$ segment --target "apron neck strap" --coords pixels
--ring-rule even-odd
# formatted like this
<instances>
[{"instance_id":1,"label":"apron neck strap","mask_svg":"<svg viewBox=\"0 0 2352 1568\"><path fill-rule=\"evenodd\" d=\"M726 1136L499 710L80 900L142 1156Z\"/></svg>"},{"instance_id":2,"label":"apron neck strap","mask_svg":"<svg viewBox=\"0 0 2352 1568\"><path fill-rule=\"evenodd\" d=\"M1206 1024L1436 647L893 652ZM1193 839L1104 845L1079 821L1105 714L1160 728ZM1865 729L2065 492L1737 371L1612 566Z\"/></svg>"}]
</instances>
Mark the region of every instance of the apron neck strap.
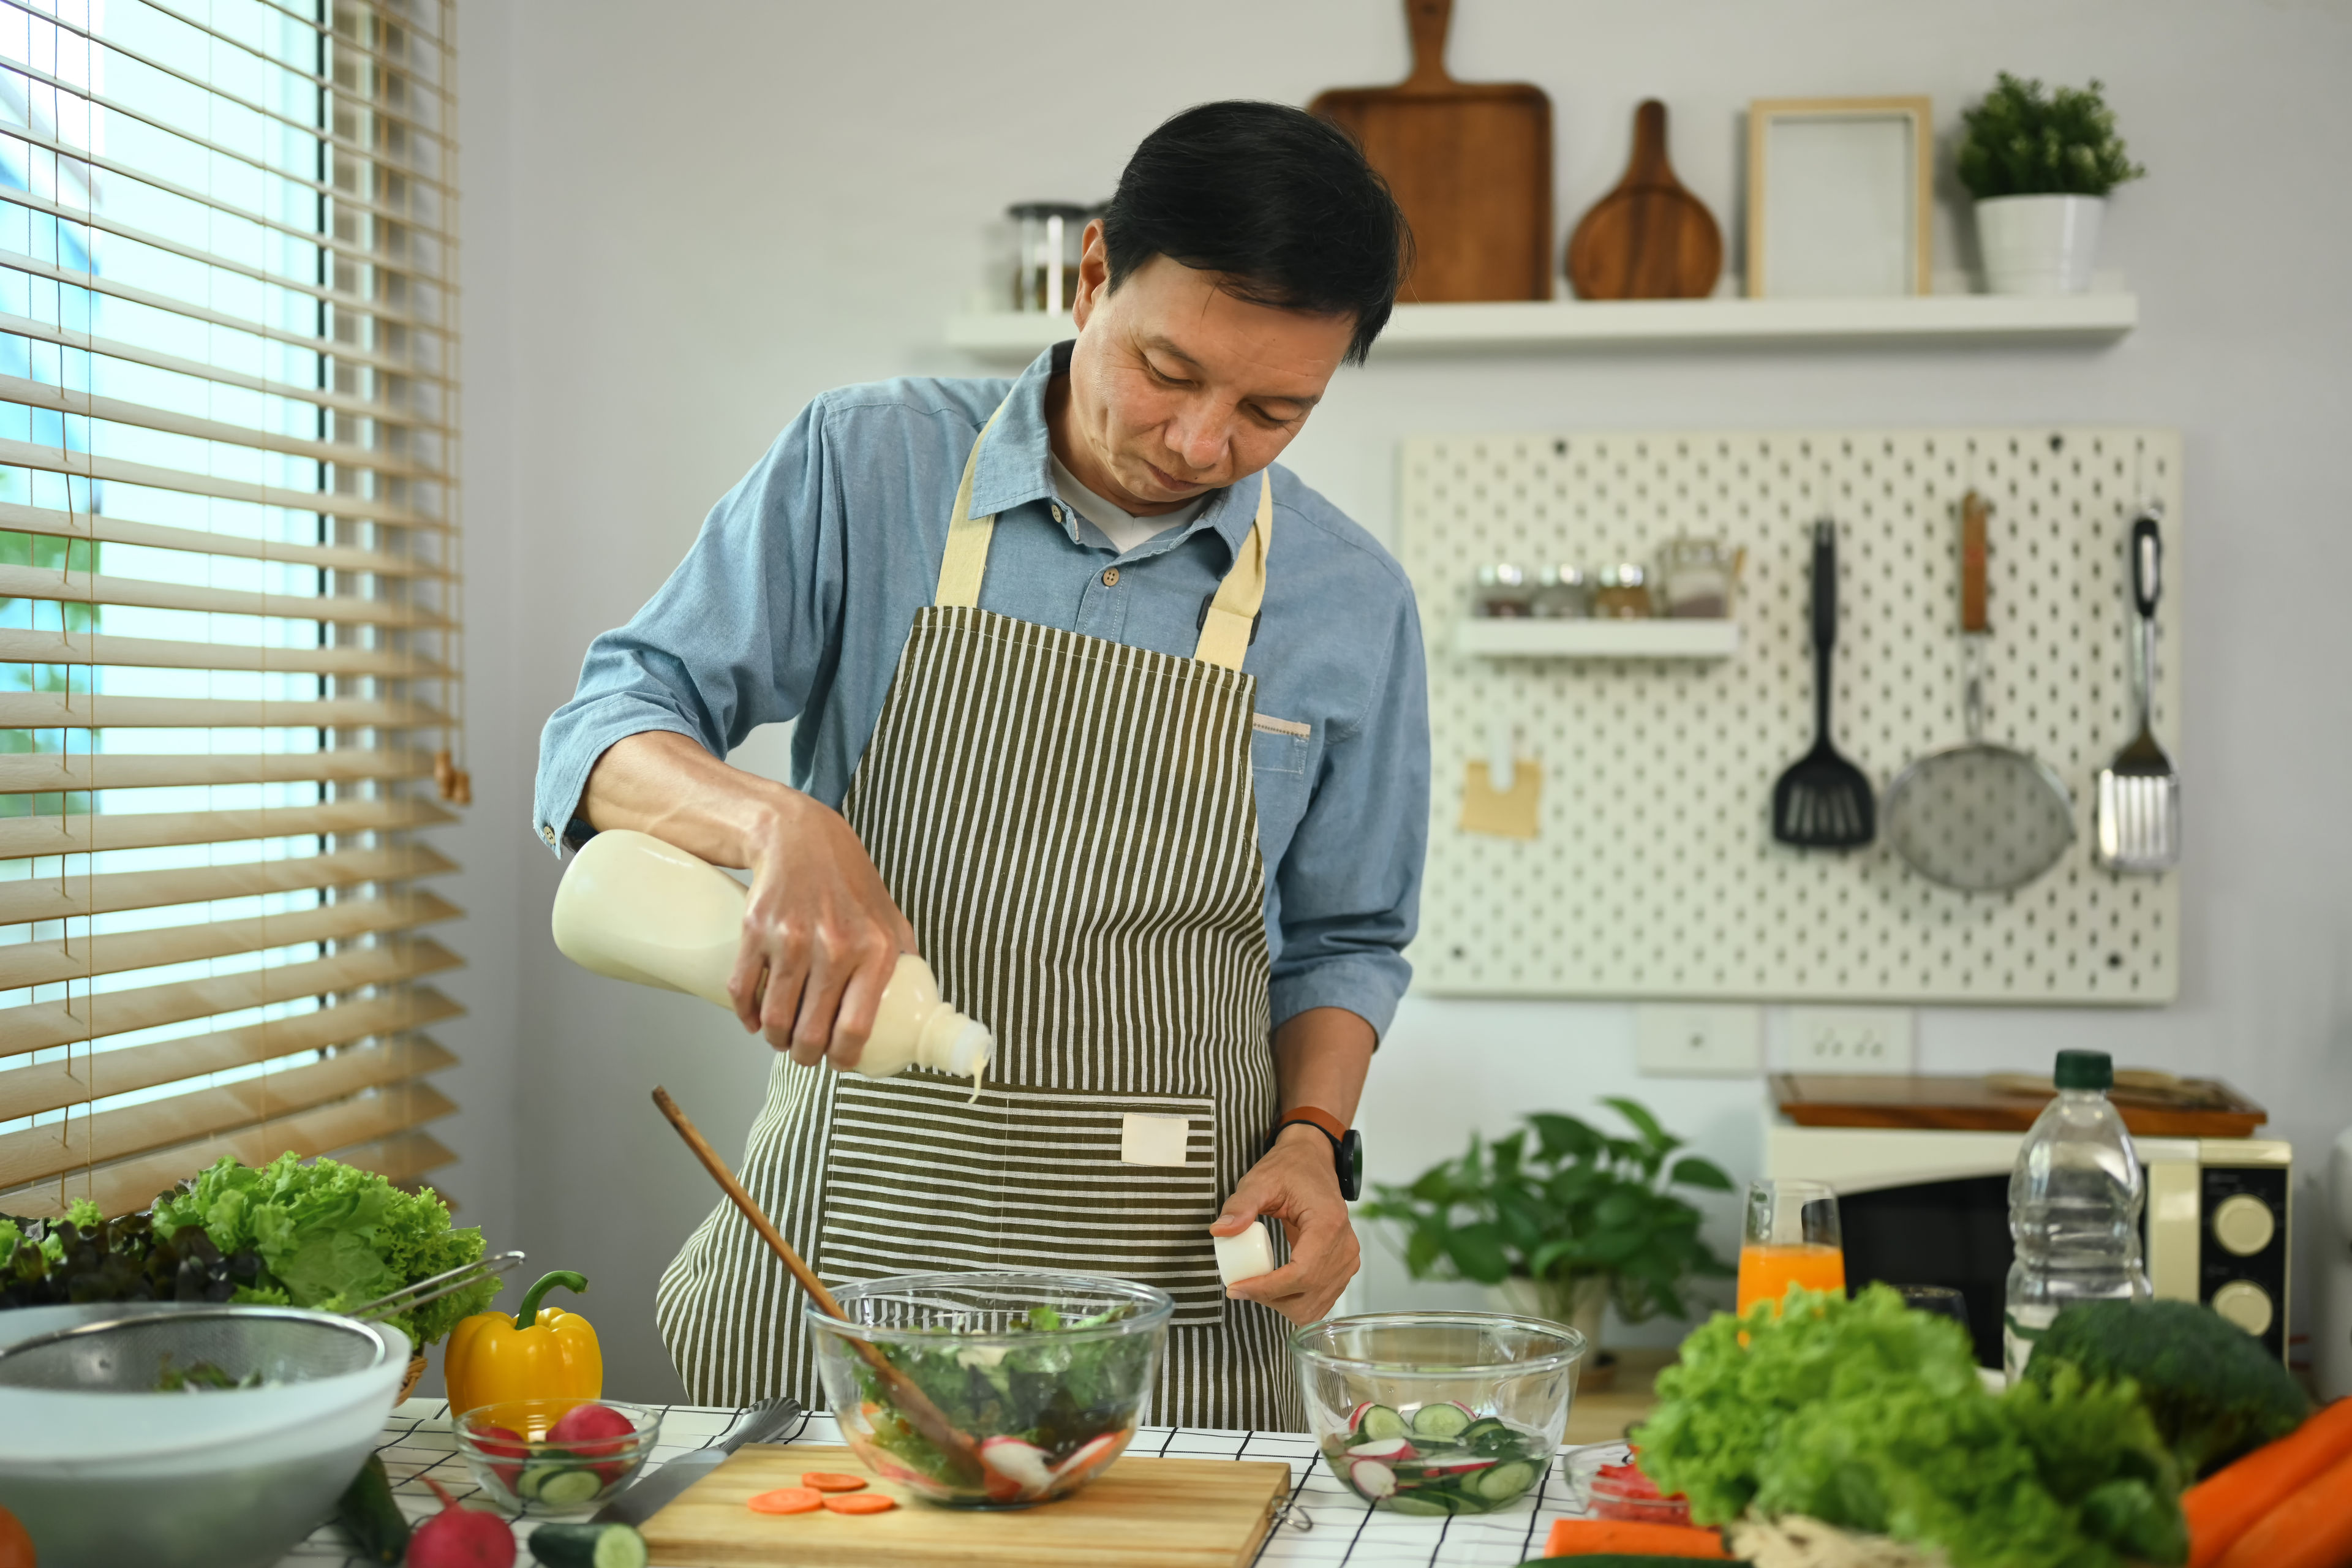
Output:
<instances>
[{"instance_id":1,"label":"apron neck strap","mask_svg":"<svg viewBox=\"0 0 2352 1568\"><path fill-rule=\"evenodd\" d=\"M1242 667L1264 599L1272 522L1271 471L1262 473L1260 495L1252 529L1204 615L1194 658L1238 671ZM1001 404L975 439L964 466L954 501L934 603L943 607L977 607L996 521L996 514L970 518L976 465L981 447L1003 414Z\"/></svg>"}]
</instances>

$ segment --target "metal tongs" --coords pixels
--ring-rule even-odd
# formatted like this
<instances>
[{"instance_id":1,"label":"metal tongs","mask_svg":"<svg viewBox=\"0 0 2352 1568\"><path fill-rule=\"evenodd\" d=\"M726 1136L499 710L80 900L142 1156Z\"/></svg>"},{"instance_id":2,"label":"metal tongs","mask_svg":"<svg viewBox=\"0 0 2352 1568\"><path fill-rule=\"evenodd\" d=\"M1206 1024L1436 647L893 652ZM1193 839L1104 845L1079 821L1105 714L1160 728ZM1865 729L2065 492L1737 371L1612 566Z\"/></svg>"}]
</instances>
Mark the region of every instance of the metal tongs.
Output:
<instances>
[{"instance_id":1,"label":"metal tongs","mask_svg":"<svg viewBox=\"0 0 2352 1568\"><path fill-rule=\"evenodd\" d=\"M404 1314L420 1306L470 1288L478 1282L509 1273L524 1261L527 1254L520 1250L511 1250L490 1256L428 1278L341 1314L359 1321L377 1321Z\"/></svg>"}]
</instances>

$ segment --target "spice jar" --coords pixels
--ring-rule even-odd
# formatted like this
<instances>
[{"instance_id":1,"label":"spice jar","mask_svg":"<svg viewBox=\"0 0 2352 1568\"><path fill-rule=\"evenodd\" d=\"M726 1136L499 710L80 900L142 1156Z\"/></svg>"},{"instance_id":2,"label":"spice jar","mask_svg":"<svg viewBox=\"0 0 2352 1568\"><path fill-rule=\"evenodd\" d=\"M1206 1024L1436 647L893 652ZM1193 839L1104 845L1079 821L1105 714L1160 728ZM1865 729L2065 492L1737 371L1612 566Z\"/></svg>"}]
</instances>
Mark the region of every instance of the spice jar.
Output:
<instances>
[{"instance_id":1,"label":"spice jar","mask_svg":"<svg viewBox=\"0 0 2352 1568\"><path fill-rule=\"evenodd\" d=\"M1591 614L1598 618L1649 618L1654 613L1652 597L1644 567L1633 563L1618 563L1601 566L1597 573L1591 596Z\"/></svg>"},{"instance_id":2,"label":"spice jar","mask_svg":"<svg viewBox=\"0 0 2352 1568\"><path fill-rule=\"evenodd\" d=\"M1540 618L1588 618L1591 614L1591 587L1582 571L1573 564L1548 564L1539 568L1531 613Z\"/></svg>"},{"instance_id":3,"label":"spice jar","mask_svg":"<svg viewBox=\"0 0 2352 1568\"><path fill-rule=\"evenodd\" d=\"M1016 223L1018 246L1013 279L1013 310L1023 312L1066 312L1073 309L1085 229L1093 210L1081 205L1060 203L1023 203L1007 208L1007 216Z\"/></svg>"},{"instance_id":4,"label":"spice jar","mask_svg":"<svg viewBox=\"0 0 2352 1568\"><path fill-rule=\"evenodd\" d=\"M1472 606L1474 616L1484 617L1524 617L1530 615L1536 592L1520 567L1508 562L1481 565L1477 570Z\"/></svg>"},{"instance_id":5,"label":"spice jar","mask_svg":"<svg viewBox=\"0 0 2352 1568\"><path fill-rule=\"evenodd\" d=\"M1715 540L1677 536L1662 547L1654 580L1662 615L1675 618L1725 618L1729 616L1742 553Z\"/></svg>"}]
</instances>

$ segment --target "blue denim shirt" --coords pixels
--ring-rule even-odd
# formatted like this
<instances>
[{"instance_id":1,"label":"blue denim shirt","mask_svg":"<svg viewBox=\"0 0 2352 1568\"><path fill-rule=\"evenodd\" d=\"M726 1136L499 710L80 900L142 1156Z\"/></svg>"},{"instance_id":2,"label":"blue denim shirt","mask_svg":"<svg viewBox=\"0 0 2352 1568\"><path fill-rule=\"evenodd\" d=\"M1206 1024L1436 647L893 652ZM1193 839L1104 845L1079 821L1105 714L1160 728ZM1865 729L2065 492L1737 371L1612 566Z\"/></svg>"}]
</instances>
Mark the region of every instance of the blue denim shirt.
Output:
<instances>
[{"instance_id":1,"label":"blue denim shirt","mask_svg":"<svg viewBox=\"0 0 2352 1568\"><path fill-rule=\"evenodd\" d=\"M980 605L1012 617L1190 658L1201 615L1251 527L1260 487L1255 475L1214 494L1198 517L1122 554L1054 494L1044 395L1066 346L1041 356L1018 380L899 380L829 391L816 398L710 513L684 561L634 619L590 645L576 693L544 727L536 786L536 828L551 847L588 831L572 820L589 772L604 749L633 732L675 731L723 757L757 725L793 720L792 784L838 809L874 727L917 611L931 603L961 467L983 423L1010 392L1010 405L979 456L971 512L999 515ZM1306 725L1307 734L1253 731L1253 775L1264 863L1274 1024L1317 1005L1344 1006L1385 1032L1411 975L1401 952L1414 931L1427 827L1430 773L1423 650L1414 600L1402 570L1374 539L1277 464L1266 598L1244 669L1257 679L1258 713Z\"/></svg>"}]
</instances>

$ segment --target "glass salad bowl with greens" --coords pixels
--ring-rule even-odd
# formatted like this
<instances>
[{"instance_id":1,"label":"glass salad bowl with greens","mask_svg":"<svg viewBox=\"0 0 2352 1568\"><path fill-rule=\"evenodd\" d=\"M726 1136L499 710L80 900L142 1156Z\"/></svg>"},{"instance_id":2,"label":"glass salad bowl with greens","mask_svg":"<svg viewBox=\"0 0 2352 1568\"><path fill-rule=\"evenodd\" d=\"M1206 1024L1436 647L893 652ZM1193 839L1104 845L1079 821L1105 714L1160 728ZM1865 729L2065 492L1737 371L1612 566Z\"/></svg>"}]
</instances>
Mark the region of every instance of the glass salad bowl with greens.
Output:
<instances>
[{"instance_id":1,"label":"glass salad bowl with greens","mask_svg":"<svg viewBox=\"0 0 2352 1568\"><path fill-rule=\"evenodd\" d=\"M1333 1320L1298 1331L1291 1341L1310 1426L1332 1471L1370 1504L1398 1513L1434 1517L1490 1512L1516 1502L1548 1469L1565 1428L1586 1341L1575 1329L1534 1319L1459 1312L1370 1314Z\"/></svg>"},{"instance_id":2,"label":"glass salad bowl with greens","mask_svg":"<svg viewBox=\"0 0 2352 1568\"><path fill-rule=\"evenodd\" d=\"M1071 1494L1107 1468L1127 1447L1155 1381L1173 1303L1163 1290L1117 1279L1046 1274L976 1272L901 1276L850 1284L835 1291L846 1321L827 1316L812 1302L805 1309L823 1385L845 1441L872 1471L940 1504L975 1508L1022 1507ZM960 1454L934 1442L903 1407L904 1396L866 1359L858 1342L870 1345L973 1447Z\"/></svg>"}]
</instances>

